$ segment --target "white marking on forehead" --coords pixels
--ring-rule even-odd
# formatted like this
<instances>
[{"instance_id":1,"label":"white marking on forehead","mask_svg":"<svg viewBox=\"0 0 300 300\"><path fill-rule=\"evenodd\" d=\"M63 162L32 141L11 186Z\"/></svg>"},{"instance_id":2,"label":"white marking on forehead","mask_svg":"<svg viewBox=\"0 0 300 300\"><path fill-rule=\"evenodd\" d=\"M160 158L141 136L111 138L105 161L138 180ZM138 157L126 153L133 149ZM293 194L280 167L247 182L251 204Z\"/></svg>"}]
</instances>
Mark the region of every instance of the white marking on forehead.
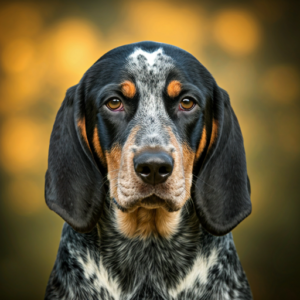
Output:
<instances>
[{"instance_id":1,"label":"white marking on forehead","mask_svg":"<svg viewBox=\"0 0 300 300\"><path fill-rule=\"evenodd\" d=\"M133 53L127 58L136 60L138 56L141 55L145 57L149 65L151 66L155 63L156 57L157 59L158 54L163 54L163 50L164 49L160 48L155 51L151 53L145 51L139 48L135 48Z\"/></svg>"},{"instance_id":2,"label":"white marking on forehead","mask_svg":"<svg viewBox=\"0 0 300 300\"><path fill-rule=\"evenodd\" d=\"M151 52L144 51L140 48L135 48L133 52L127 57L127 71L134 77L139 95L139 106L135 116L143 130L143 135L141 138L141 143L149 146L163 145L168 136L164 129L164 126L169 123L169 117L166 111L163 99L163 93L167 77L170 71L174 66L174 62L172 58L164 53L163 47L161 47Z\"/></svg>"}]
</instances>

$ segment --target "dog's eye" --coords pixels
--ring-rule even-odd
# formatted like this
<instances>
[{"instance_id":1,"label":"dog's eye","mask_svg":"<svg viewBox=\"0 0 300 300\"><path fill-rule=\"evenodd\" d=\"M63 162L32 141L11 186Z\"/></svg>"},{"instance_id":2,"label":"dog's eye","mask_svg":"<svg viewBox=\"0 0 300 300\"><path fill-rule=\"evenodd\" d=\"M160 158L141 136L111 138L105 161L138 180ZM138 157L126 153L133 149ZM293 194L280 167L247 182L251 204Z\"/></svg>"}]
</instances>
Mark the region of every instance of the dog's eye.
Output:
<instances>
[{"instance_id":1,"label":"dog's eye","mask_svg":"<svg viewBox=\"0 0 300 300\"><path fill-rule=\"evenodd\" d=\"M123 105L121 101L122 100L116 99L118 98L114 98L110 100L106 103L106 106L111 110L119 110L117 111L123 110Z\"/></svg>"},{"instance_id":2,"label":"dog's eye","mask_svg":"<svg viewBox=\"0 0 300 300\"><path fill-rule=\"evenodd\" d=\"M193 109L195 105L195 103L192 99L188 98L184 98L180 103L179 105L179 109L182 110L188 111Z\"/></svg>"}]
</instances>

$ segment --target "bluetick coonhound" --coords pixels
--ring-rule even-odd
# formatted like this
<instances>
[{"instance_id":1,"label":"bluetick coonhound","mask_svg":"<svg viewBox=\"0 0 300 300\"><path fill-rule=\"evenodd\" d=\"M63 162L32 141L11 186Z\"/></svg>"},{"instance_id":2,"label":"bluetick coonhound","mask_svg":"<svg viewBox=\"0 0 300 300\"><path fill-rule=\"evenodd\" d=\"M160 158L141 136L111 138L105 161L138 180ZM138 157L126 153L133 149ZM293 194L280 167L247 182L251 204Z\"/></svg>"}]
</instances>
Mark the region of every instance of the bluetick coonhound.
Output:
<instances>
[{"instance_id":1,"label":"bluetick coonhound","mask_svg":"<svg viewBox=\"0 0 300 300\"><path fill-rule=\"evenodd\" d=\"M250 288L236 252L230 231L251 213L250 189L242 136L237 119L231 107L227 93L217 85L210 73L190 54L174 46L152 42L142 42L116 48L103 56L86 72L79 83L69 89L56 117L50 141L48 168L46 175L45 196L47 205L65 220L56 261L47 286L45 299L96 299L125 300L152 299L161 300L200 299L205 300L252 299Z\"/></svg>"}]
</instances>

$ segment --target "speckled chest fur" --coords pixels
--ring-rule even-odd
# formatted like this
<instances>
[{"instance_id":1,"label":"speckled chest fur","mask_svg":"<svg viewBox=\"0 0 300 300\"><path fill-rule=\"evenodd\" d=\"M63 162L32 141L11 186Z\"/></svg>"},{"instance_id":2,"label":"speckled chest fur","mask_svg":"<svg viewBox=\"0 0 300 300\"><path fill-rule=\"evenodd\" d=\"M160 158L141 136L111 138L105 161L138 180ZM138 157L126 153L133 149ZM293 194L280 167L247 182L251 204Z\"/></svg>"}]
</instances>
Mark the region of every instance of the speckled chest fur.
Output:
<instances>
[{"instance_id":1,"label":"speckled chest fur","mask_svg":"<svg viewBox=\"0 0 300 300\"><path fill-rule=\"evenodd\" d=\"M103 56L86 72L79 84L69 89L55 120L50 142L48 168L46 175L45 195L47 205L66 221L63 230L56 261L47 286L45 299L104 299L125 300L162 299L166 300L193 299L211 300L226 299L252 299L249 284L238 258L230 231L251 213L250 184L247 173L242 134L226 92L218 87L210 73L191 54L173 46L152 42L142 42L116 48Z\"/></svg>"}]
</instances>

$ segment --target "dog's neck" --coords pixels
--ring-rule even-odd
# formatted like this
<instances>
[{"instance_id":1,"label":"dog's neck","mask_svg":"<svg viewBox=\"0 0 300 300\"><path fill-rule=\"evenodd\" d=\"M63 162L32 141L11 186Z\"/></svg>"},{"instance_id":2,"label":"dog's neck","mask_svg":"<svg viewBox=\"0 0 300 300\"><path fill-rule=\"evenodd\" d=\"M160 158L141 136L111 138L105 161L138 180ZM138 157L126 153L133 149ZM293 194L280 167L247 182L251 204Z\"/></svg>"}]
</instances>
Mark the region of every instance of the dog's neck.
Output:
<instances>
[{"instance_id":1,"label":"dog's neck","mask_svg":"<svg viewBox=\"0 0 300 300\"><path fill-rule=\"evenodd\" d=\"M119 235L126 239L147 243L148 240L158 240L171 242L176 237L190 232L192 236L199 235L203 231L195 212L192 200L190 199L181 210L174 212L167 212L164 208L148 209L140 207L131 212L124 212L117 208L110 200L106 200L105 207L100 219L99 226L103 234L105 231L104 229L112 226L111 230L114 234Z\"/></svg>"},{"instance_id":2,"label":"dog's neck","mask_svg":"<svg viewBox=\"0 0 300 300\"><path fill-rule=\"evenodd\" d=\"M100 243L100 254L105 268L107 268L119 278L121 286L129 292L135 289L142 282L149 282L153 280L153 276L158 277L153 281L157 284L162 281L169 286L173 286L180 278L184 278L186 274L192 266L199 252L203 234L197 217L193 209L192 203L187 203L185 207L177 213L179 219L175 231L167 238L163 237L155 230L147 237L139 235L132 238L125 235L119 224L120 220L117 219L120 215L117 208L111 203L106 203L99 223ZM151 224L148 229L153 228Z\"/></svg>"},{"instance_id":3,"label":"dog's neck","mask_svg":"<svg viewBox=\"0 0 300 300\"><path fill-rule=\"evenodd\" d=\"M178 229L180 220L180 211L173 212L169 212L163 208L148 209L143 207L140 207L131 212L123 212L116 208L116 222L120 231L127 237L132 238L136 237L146 239L152 236L156 237L160 236L161 237L168 238L176 233Z\"/></svg>"},{"instance_id":4,"label":"dog's neck","mask_svg":"<svg viewBox=\"0 0 300 300\"><path fill-rule=\"evenodd\" d=\"M76 232L67 223L64 227L55 267L51 276L49 289L55 287L59 292L61 287L66 288L70 294L75 293L79 286L90 286L97 291L106 294L100 299L203 299L207 299L208 290L210 295L213 291L221 296L217 299L224 299L229 286L235 286L240 290L236 290L237 296L243 290L250 291L236 253L231 233L221 237L213 236L202 228L196 215L192 201L188 201L185 206L179 212L179 222L176 230L166 238L158 234L151 234L147 238L139 236L129 238L120 230L117 218L116 207L108 200L104 205L101 217L96 227L91 232L83 234ZM68 281L65 281L65 273L68 269ZM233 277L228 279L228 274L237 274ZM62 282L57 288L56 282ZM242 286L239 281L244 278ZM80 277L82 282L77 282Z\"/></svg>"},{"instance_id":5,"label":"dog's neck","mask_svg":"<svg viewBox=\"0 0 300 300\"><path fill-rule=\"evenodd\" d=\"M106 203L105 208L101 217L98 228L100 239L100 256L103 265L114 278L118 278L119 283L122 288L123 292L130 293L137 289L145 289L145 285L149 285L156 288L159 292L174 290L174 296L178 291L181 280L190 274L202 274L202 280L206 281L208 277L208 271L216 262L218 258L219 252L223 248L222 244L233 243L231 234L221 237L217 237L210 234L202 228L196 215L192 201L189 201L179 212L179 217L178 224L175 231L166 238L156 233L150 235L146 238L138 235L133 238L127 237L122 231L119 226L118 213L117 208L111 203ZM195 277L192 277L190 285L194 284Z\"/></svg>"}]
</instances>

